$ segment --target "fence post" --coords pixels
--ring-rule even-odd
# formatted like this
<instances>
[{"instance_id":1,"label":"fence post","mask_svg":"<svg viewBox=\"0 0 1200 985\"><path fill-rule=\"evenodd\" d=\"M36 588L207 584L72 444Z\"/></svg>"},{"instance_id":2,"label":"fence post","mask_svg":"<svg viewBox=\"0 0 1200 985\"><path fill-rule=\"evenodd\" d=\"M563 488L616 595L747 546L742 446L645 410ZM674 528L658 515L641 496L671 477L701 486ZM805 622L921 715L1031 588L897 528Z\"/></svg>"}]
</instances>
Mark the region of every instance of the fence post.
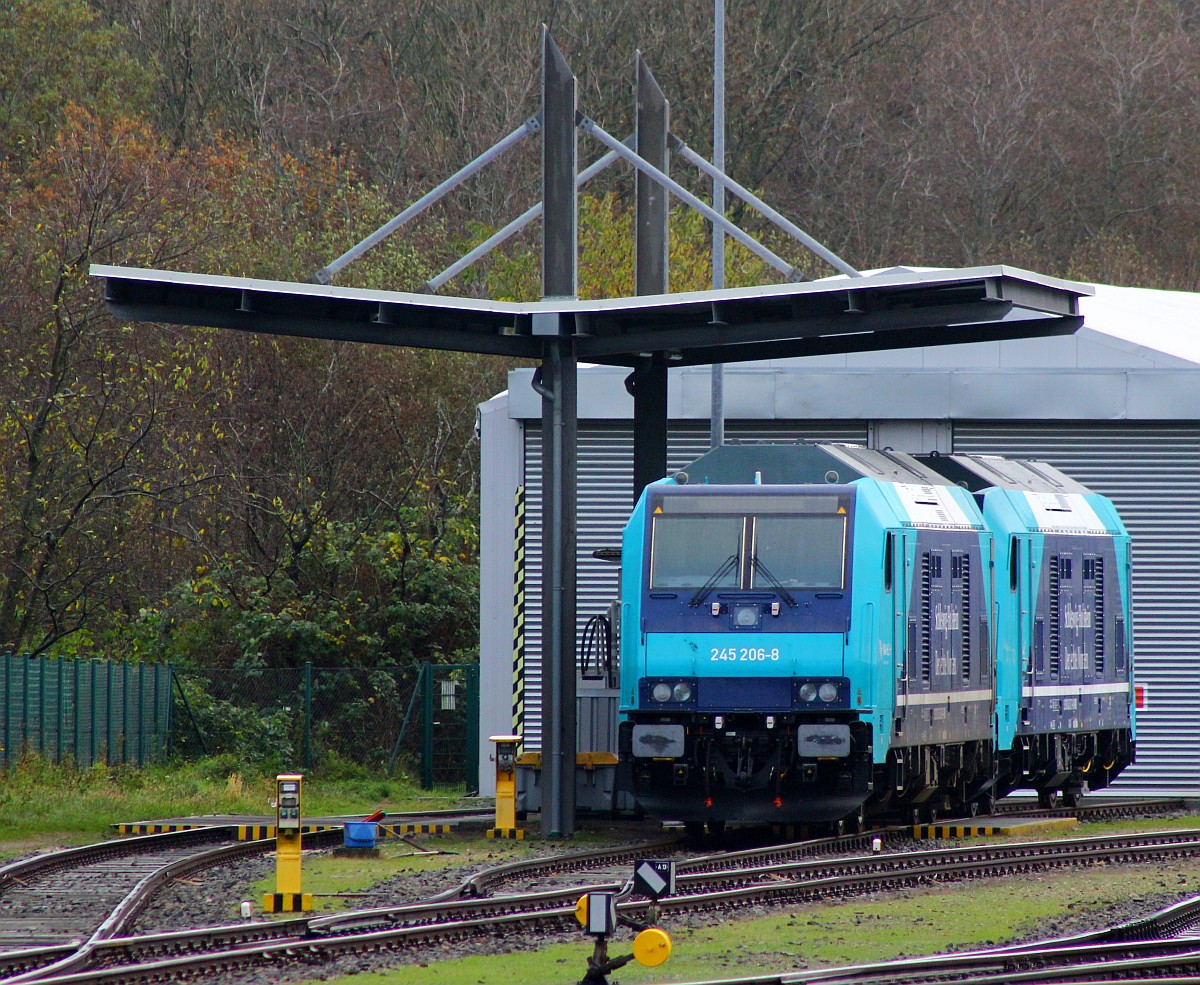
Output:
<instances>
[{"instance_id":1,"label":"fence post","mask_svg":"<svg viewBox=\"0 0 1200 985\"><path fill-rule=\"evenodd\" d=\"M4 766L8 765L10 760L11 740L11 679L12 673L11 666L12 652L6 652L4 656L5 671L4 696Z\"/></svg>"},{"instance_id":2,"label":"fence post","mask_svg":"<svg viewBox=\"0 0 1200 985\"><path fill-rule=\"evenodd\" d=\"M97 762L99 739L98 735L97 716L98 682L99 658L93 658L90 663L89 696L90 710L89 719L90 749L89 766L93 766Z\"/></svg>"},{"instance_id":3,"label":"fence post","mask_svg":"<svg viewBox=\"0 0 1200 985\"><path fill-rule=\"evenodd\" d=\"M57 662L57 690L56 723L54 761L57 764L62 762L63 733L65 728L64 710L65 660L61 657Z\"/></svg>"},{"instance_id":4,"label":"fence post","mask_svg":"<svg viewBox=\"0 0 1200 985\"><path fill-rule=\"evenodd\" d=\"M174 705L172 691L172 684L174 677L174 668L169 664L164 667L165 676L163 700L165 713L165 737L164 741L167 759L173 754Z\"/></svg>"},{"instance_id":5,"label":"fence post","mask_svg":"<svg viewBox=\"0 0 1200 985\"><path fill-rule=\"evenodd\" d=\"M158 727L154 739L154 756L156 762L164 762L170 753L171 702L164 704L162 696L162 681L164 665L158 663L154 668L154 697L155 721ZM169 664L166 671L170 671Z\"/></svg>"},{"instance_id":6,"label":"fence post","mask_svg":"<svg viewBox=\"0 0 1200 985\"><path fill-rule=\"evenodd\" d=\"M121 763L127 765L130 761L130 749L129 751L131 722L129 702L129 666L128 662L122 662L122 714L121 747Z\"/></svg>"},{"instance_id":7,"label":"fence post","mask_svg":"<svg viewBox=\"0 0 1200 985\"><path fill-rule=\"evenodd\" d=\"M21 746L20 755L24 755L29 746L29 682L31 657L26 653L22 658L22 709L21 732Z\"/></svg>"},{"instance_id":8,"label":"fence post","mask_svg":"<svg viewBox=\"0 0 1200 985\"><path fill-rule=\"evenodd\" d=\"M305 772L311 772L312 766L312 666L311 661L306 661L304 673L304 718L305 724L303 762Z\"/></svg>"},{"instance_id":9,"label":"fence post","mask_svg":"<svg viewBox=\"0 0 1200 985\"><path fill-rule=\"evenodd\" d=\"M480 667L478 663L466 667L466 676L468 693L466 697L466 711L467 723L465 793L472 796L479 794L479 754L480 736L479 732L480 714Z\"/></svg>"},{"instance_id":10,"label":"fence post","mask_svg":"<svg viewBox=\"0 0 1200 985\"><path fill-rule=\"evenodd\" d=\"M46 671L46 660L41 657L36 658L38 667L38 751L39 757L44 756L46 741L46 689L45 685Z\"/></svg>"},{"instance_id":11,"label":"fence post","mask_svg":"<svg viewBox=\"0 0 1200 985\"><path fill-rule=\"evenodd\" d=\"M105 672L105 707L106 713L105 718L106 726L104 760L109 765L114 765L115 735L113 730L116 723L116 717L113 711L114 689L114 679L113 666L109 664L103 664Z\"/></svg>"},{"instance_id":12,"label":"fence post","mask_svg":"<svg viewBox=\"0 0 1200 985\"><path fill-rule=\"evenodd\" d=\"M81 752L81 696L83 662L77 657L73 662L73 673L74 677L72 690L73 694L72 707L72 757L77 766L87 766Z\"/></svg>"},{"instance_id":13,"label":"fence post","mask_svg":"<svg viewBox=\"0 0 1200 985\"><path fill-rule=\"evenodd\" d=\"M144 767L145 763L146 720L145 707L146 686L145 677L145 664L139 661L138 665L136 697L137 709L137 759L139 768Z\"/></svg>"},{"instance_id":14,"label":"fence post","mask_svg":"<svg viewBox=\"0 0 1200 985\"><path fill-rule=\"evenodd\" d=\"M422 695L422 788L428 790L434 787L433 752L433 726L434 712L433 681L434 677L432 664L423 664L421 677Z\"/></svg>"}]
</instances>

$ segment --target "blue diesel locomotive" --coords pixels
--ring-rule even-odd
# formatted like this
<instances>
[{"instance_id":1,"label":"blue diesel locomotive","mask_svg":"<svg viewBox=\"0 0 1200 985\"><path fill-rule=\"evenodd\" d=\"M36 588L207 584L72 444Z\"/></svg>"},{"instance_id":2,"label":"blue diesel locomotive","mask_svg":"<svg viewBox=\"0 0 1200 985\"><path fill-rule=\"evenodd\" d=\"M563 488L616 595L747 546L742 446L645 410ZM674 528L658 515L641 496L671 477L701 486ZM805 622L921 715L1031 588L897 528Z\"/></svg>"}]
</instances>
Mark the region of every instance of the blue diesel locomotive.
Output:
<instances>
[{"instance_id":1,"label":"blue diesel locomotive","mask_svg":"<svg viewBox=\"0 0 1200 985\"><path fill-rule=\"evenodd\" d=\"M650 814L716 830L729 821L861 824L868 815L931 819L990 811L996 799L1016 789L1033 789L1044 806L1104 787L1134 759L1129 536L1111 503L1046 464L979 456L915 456L829 442L723 445L675 476L646 487L625 530L621 554L621 594L612 614L619 645L621 774L642 808Z\"/></svg>"}]
</instances>

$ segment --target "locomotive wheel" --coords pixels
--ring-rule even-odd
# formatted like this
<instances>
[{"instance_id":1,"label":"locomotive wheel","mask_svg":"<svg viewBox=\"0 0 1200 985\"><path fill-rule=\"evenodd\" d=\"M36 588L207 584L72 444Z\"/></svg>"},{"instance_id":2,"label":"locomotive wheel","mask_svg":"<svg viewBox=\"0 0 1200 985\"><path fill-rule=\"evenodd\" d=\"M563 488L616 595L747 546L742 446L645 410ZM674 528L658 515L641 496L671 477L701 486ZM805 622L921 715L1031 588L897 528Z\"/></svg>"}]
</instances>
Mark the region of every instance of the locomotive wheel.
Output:
<instances>
[{"instance_id":1,"label":"locomotive wheel","mask_svg":"<svg viewBox=\"0 0 1200 985\"><path fill-rule=\"evenodd\" d=\"M1076 791L1068 792L1064 792L1062 798L1062 803L1064 807L1072 809L1079 807L1083 797L1082 793Z\"/></svg>"},{"instance_id":2,"label":"locomotive wheel","mask_svg":"<svg viewBox=\"0 0 1200 985\"><path fill-rule=\"evenodd\" d=\"M1038 806L1042 809L1055 809L1058 805L1058 799L1057 792L1053 790L1040 790L1038 793Z\"/></svg>"},{"instance_id":3,"label":"locomotive wheel","mask_svg":"<svg viewBox=\"0 0 1200 985\"><path fill-rule=\"evenodd\" d=\"M993 792L989 791L980 797L973 803L977 807L978 813L985 815L991 815L995 813L996 809L997 798Z\"/></svg>"}]
</instances>

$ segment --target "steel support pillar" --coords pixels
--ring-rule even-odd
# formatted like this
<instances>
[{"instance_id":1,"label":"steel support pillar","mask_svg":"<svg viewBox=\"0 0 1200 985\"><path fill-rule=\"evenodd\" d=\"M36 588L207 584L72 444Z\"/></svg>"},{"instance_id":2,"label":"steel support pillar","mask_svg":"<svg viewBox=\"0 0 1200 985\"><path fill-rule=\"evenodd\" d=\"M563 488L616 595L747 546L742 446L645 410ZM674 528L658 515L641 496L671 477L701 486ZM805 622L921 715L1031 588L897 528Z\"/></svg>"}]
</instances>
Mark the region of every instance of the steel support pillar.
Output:
<instances>
[{"instance_id":1,"label":"steel support pillar","mask_svg":"<svg viewBox=\"0 0 1200 985\"><path fill-rule=\"evenodd\" d=\"M666 354L654 353L644 359L625 383L634 398L633 502L637 500L645 486L665 475L668 461L668 431L667 408L668 379ZM635 174L635 288L638 295L668 293L669 247L669 192L663 185L637 170ZM636 61L637 80L636 97L635 152L664 173L668 173L669 104L639 52Z\"/></svg>"},{"instance_id":2,"label":"steel support pillar","mask_svg":"<svg viewBox=\"0 0 1200 985\"><path fill-rule=\"evenodd\" d=\"M668 453L668 382L667 365L661 353L654 353L639 361L639 365L624 383L634 399L633 498L635 503L646 485L661 478L666 474Z\"/></svg>"},{"instance_id":3,"label":"steel support pillar","mask_svg":"<svg viewBox=\"0 0 1200 985\"><path fill-rule=\"evenodd\" d=\"M543 612L542 620L543 704L541 834L562 839L575 833L575 769L577 745L576 706L576 504L577 369L569 315L534 320L533 333L545 336L543 361L534 381L542 400L543 480ZM546 298L577 296L576 85L574 76L547 31L543 28L543 294Z\"/></svg>"}]
</instances>

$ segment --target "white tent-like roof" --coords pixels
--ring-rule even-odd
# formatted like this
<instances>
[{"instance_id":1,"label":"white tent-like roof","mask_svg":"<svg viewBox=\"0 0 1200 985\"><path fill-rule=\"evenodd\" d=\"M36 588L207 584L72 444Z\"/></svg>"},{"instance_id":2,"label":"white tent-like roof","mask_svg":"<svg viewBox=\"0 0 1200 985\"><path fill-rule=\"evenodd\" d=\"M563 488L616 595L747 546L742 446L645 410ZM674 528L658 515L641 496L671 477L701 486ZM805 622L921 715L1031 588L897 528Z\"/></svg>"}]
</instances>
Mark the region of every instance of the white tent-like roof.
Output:
<instances>
[{"instance_id":1,"label":"white tent-like roof","mask_svg":"<svg viewBox=\"0 0 1200 985\"><path fill-rule=\"evenodd\" d=\"M1102 285L1095 285L1095 296L1081 298L1080 306L1085 318L1084 332L1093 333L1101 344L1106 337L1194 364L1200 364L1200 294L1195 293Z\"/></svg>"}]
</instances>

